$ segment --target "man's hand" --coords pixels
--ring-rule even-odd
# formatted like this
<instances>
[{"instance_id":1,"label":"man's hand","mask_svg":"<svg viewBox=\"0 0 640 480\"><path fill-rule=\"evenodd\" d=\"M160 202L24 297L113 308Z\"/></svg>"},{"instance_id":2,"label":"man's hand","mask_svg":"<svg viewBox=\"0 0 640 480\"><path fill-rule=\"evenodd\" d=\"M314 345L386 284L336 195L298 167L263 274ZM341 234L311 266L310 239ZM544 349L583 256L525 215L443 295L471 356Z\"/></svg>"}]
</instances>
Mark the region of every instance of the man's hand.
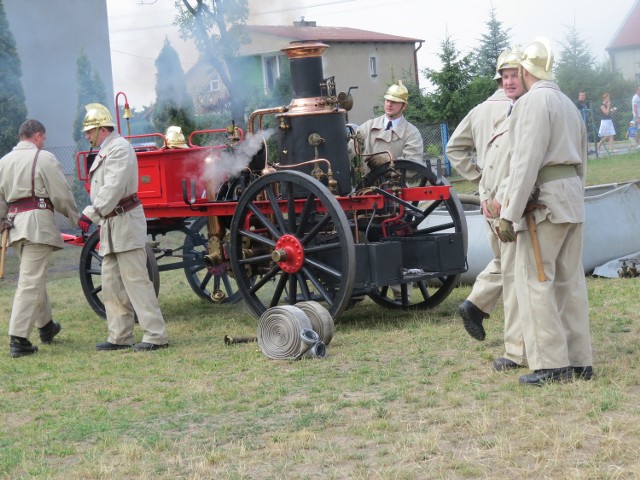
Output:
<instances>
[{"instance_id":1,"label":"man's hand","mask_svg":"<svg viewBox=\"0 0 640 480\"><path fill-rule=\"evenodd\" d=\"M482 212L486 219L491 219L498 218L500 214L501 206L495 199L491 201L483 201L481 206L482 208Z\"/></svg>"},{"instance_id":2,"label":"man's hand","mask_svg":"<svg viewBox=\"0 0 640 480\"><path fill-rule=\"evenodd\" d=\"M81 230L83 234L87 234L92 224L93 223L91 219L86 216L86 215L82 214L77 223Z\"/></svg>"},{"instance_id":3,"label":"man's hand","mask_svg":"<svg viewBox=\"0 0 640 480\"><path fill-rule=\"evenodd\" d=\"M503 242L514 242L516 239L516 233L513 227L513 223L505 218L500 218L496 227L496 233L499 239Z\"/></svg>"},{"instance_id":4,"label":"man's hand","mask_svg":"<svg viewBox=\"0 0 640 480\"><path fill-rule=\"evenodd\" d=\"M365 161L370 170L373 170L378 167L385 164L390 162L390 154L387 152L381 152L383 153L378 153L368 157Z\"/></svg>"}]
</instances>

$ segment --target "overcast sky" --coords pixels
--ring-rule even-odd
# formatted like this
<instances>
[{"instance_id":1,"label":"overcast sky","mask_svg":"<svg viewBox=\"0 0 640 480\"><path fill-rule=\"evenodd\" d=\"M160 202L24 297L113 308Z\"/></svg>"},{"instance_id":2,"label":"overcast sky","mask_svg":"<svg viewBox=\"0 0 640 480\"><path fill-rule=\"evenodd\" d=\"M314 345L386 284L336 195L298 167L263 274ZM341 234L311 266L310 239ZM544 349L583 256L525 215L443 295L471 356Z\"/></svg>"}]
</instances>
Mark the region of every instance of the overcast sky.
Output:
<instances>
[{"instance_id":1,"label":"overcast sky","mask_svg":"<svg viewBox=\"0 0 640 480\"><path fill-rule=\"evenodd\" d=\"M604 59L606 48L636 0L537 0L533 2L518 0L448 0L433 2L429 0L292 0L250 0L250 24L288 25L302 17L310 21L316 21L318 26L343 26L420 39L425 41L418 53L418 68L439 68L437 56L441 43L447 34L454 40L457 48L465 53L475 48L481 35L487 32L486 24L491 8L495 8L498 20L502 22L504 27L511 28L512 43L525 45L539 35L548 36L555 51L559 51L568 26L575 25L598 60ZM130 104L139 108L155 101L155 61L166 37L178 52L185 72L197 61L198 53L192 45L181 40L172 24L176 12L173 0L107 0L110 34L114 89L126 93ZM421 86L426 86L426 81L421 77Z\"/></svg>"}]
</instances>

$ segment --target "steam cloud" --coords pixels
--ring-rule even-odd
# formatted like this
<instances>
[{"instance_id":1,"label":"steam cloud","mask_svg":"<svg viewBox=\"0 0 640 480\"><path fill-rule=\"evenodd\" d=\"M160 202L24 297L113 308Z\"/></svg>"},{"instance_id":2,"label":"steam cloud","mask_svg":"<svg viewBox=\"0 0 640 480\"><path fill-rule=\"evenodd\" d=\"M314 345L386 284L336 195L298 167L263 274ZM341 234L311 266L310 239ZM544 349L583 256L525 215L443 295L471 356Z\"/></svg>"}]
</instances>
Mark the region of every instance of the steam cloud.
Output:
<instances>
[{"instance_id":1,"label":"steam cloud","mask_svg":"<svg viewBox=\"0 0 640 480\"><path fill-rule=\"evenodd\" d=\"M247 134L242 142L231 149L213 153L207 157L205 161L204 178L208 185L212 185L215 192L226 180L237 177L248 167L252 159L275 132L276 131L272 129L261 131L255 134Z\"/></svg>"}]
</instances>

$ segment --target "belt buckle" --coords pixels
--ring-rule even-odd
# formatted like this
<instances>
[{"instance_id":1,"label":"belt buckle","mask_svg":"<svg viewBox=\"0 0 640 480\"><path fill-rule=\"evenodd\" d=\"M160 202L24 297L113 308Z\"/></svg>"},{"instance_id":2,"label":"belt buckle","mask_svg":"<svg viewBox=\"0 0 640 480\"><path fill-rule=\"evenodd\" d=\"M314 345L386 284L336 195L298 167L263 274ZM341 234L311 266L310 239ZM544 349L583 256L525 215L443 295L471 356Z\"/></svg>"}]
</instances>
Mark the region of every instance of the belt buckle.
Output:
<instances>
[{"instance_id":1,"label":"belt buckle","mask_svg":"<svg viewBox=\"0 0 640 480\"><path fill-rule=\"evenodd\" d=\"M38 203L38 205L37 203L39 209L45 209L47 208L47 204L44 198L39 198Z\"/></svg>"},{"instance_id":2,"label":"belt buckle","mask_svg":"<svg viewBox=\"0 0 640 480\"><path fill-rule=\"evenodd\" d=\"M115 214L118 216L123 214L124 213L125 213L124 209L121 205L117 205L114 209Z\"/></svg>"}]
</instances>

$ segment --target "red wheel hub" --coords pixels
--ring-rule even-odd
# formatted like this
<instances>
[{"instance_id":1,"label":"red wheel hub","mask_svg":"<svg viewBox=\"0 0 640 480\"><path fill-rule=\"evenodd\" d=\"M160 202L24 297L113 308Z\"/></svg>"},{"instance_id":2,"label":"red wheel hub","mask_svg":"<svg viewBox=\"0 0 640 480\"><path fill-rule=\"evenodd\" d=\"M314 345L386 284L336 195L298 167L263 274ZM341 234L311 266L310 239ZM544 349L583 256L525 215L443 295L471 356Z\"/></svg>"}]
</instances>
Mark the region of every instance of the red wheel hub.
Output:
<instances>
[{"instance_id":1,"label":"red wheel hub","mask_svg":"<svg viewBox=\"0 0 640 480\"><path fill-rule=\"evenodd\" d=\"M289 234L285 234L277 240L274 251L272 254L272 258L277 262L279 267L286 273L295 273L300 270L304 262L304 250L300 241L294 236Z\"/></svg>"}]
</instances>

